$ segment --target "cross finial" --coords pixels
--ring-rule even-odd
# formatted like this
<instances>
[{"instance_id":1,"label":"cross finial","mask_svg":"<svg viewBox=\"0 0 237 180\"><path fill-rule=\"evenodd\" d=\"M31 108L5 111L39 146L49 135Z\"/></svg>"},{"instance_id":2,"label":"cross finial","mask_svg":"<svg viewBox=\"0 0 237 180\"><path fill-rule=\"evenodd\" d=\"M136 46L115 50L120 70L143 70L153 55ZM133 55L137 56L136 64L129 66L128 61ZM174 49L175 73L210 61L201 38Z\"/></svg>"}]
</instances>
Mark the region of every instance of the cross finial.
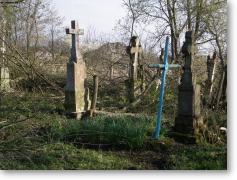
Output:
<instances>
[{"instance_id":1,"label":"cross finial","mask_svg":"<svg viewBox=\"0 0 237 180\"><path fill-rule=\"evenodd\" d=\"M73 20L72 22L71 20L71 28L67 28L66 30L66 34L79 35L84 35L84 30L83 29L79 29L79 26L77 21Z\"/></svg>"},{"instance_id":2,"label":"cross finial","mask_svg":"<svg viewBox=\"0 0 237 180\"><path fill-rule=\"evenodd\" d=\"M133 38L132 36L131 43L131 51L130 52L131 54L140 53L142 52L142 50L139 38L135 36Z\"/></svg>"},{"instance_id":3,"label":"cross finial","mask_svg":"<svg viewBox=\"0 0 237 180\"><path fill-rule=\"evenodd\" d=\"M193 43L193 38L194 34L193 31L190 31L186 32L185 36L185 40L184 44L182 48L182 53L186 56L191 54L191 49L192 51L191 47Z\"/></svg>"},{"instance_id":4,"label":"cross finial","mask_svg":"<svg viewBox=\"0 0 237 180\"><path fill-rule=\"evenodd\" d=\"M79 28L78 22L74 20L72 21L71 22L71 28L67 28L66 30L66 34L71 34L72 36L72 41L71 56L71 60L69 61L77 63L78 61L82 61L82 58L79 47L79 35L84 35L84 30L80 29Z\"/></svg>"}]
</instances>

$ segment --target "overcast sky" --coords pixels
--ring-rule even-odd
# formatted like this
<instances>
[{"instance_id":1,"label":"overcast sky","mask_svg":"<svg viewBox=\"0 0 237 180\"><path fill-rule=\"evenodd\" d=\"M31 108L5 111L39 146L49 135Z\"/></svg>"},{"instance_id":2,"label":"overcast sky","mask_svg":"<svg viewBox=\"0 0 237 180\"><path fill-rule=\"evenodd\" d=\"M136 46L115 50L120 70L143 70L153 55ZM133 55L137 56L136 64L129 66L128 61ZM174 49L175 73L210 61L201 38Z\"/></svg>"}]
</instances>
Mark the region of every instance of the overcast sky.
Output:
<instances>
[{"instance_id":1,"label":"overcast sky","mask_svg":"<svg viewBox=\"0 0 237 180\"><path fill-rule=\"evenodd\" d=\"M88 27L92 27L101 32L107 33L111 33L117 21L121 18L126 15L126 14L122 6L122 0L53 0L53 5L58 12L60 16L64 17L64 25L69 27L71 19L72 20L78 20L81 27L86 30Z\"/></svg>"}]
</instances>

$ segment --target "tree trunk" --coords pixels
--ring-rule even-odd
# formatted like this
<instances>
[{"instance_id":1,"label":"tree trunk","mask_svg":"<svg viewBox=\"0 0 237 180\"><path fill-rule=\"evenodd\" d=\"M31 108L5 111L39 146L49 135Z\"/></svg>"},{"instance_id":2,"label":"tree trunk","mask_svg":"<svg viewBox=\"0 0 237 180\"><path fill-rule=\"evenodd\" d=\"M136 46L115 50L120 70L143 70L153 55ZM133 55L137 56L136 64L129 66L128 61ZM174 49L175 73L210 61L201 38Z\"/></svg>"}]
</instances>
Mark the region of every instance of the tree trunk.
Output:
<instances>
[{"instance_id":1,"label":"tree trunk","mask_svg":"<svg viewBox=\"0 0 237 180\"><path fill-rule=\"evenodd\" d=\"M220 104L221 99L223 98L223 101L225 97L226 99L226 94L227 90L226 92L227 84L227 65L223 71L222 76L220 80L219 87L216 99L215 105L216 105L215 107L217 110Z\"/></svg>"},{"instance_id":2,"label":"tree trunk","mask_svg":"<svg viewBox=\"0 0 237 180\"><path fill-rule=\"evenodd\" d=\"M97 98L98 94L98 76L96 75L93 77L94 83L93 98L91 104L90 117L92 117L96 109Z\"/></svg>"}]
</instances>

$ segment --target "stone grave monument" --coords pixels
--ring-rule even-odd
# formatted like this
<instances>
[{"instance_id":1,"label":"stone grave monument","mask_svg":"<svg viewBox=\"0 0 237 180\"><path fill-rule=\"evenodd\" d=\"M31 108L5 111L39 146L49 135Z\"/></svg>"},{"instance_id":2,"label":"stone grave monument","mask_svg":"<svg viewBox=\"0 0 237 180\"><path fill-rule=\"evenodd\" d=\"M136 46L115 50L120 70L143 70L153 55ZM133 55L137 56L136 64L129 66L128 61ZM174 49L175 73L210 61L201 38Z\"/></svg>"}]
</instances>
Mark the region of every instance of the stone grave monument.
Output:
<instances>
[{"instance_id":1,"label":"stone grave monument","mask_svg":"<svg viewBox=\"0 0 237 180\"><path fill-rule=\"evenodd\" d=\"M90 104L89 97L89 89L87 86L87 71L86 66L79 49L79 35L84 35L83 30L79 29L78 23L76 21L72 21L71 24L71 28L67 28L66 30L66 34L70 34L72 36L72 40L71 55L69 63L67 65L67 80L65 92L65 107L67 115L73 118L81 119L82 116L89 111Z\"/></svg>"},{"instance_id":2,"label":"stone grave monument","mask_svg":"<svg viewBox=\"0 0 237 180\"><path fill-rule=\"evenodd\" d=\"M199 131L203 123L202 121L203 121L201 116L200 97L200 85L197 84L195 75L192 71L192 63L194 59L194 51L193 32L189 30L186 34L185 39L186 39L184 44L182 48L182 53L184 54L185 62L180 87L179 85L178 106L178 110L177 117L176 117L174 130L176 134L176 138L177 137L179 136L178 140L184 141L190 143L195 143L196 139L196 135Z\"/></svg>"},{"instance_id":3,"label":"stone grave monument","mask_svg":"<svg viewBox=\"0 0 237 180\"><path fill-rule=\"evenodd\" d=\"M129 73L129 78L126 82L127 89L128 93L128 99L130 103L134 102L135 98L135 96L139 94L140 93L138 92L143 90L144 83L143 76L143 67L140 61L140 57L142 52L142 49L140 41L138 37L137 36L133 36L130 41L130 45L127 48L127 52L130 56Z\"/></svg>"}]
</instances>

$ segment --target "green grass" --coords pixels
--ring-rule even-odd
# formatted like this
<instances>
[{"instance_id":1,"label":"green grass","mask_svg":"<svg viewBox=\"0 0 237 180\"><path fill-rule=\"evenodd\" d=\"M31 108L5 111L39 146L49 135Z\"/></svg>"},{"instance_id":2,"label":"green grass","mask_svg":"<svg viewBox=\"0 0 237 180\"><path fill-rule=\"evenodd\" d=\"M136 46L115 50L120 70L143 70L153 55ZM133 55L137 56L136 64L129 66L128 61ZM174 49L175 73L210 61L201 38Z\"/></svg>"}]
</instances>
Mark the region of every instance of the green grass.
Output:
<instances>
[{"instance_id":1,"label":"green grass","mask_svg":"<svg viewBox=\"0 0 237 180\"><path fill-rule=\"evenodd\" d=\"M84 149L79 149L72 145L68 144L56 143L58 144L51 144L40 147L30 153L26 157L22 155L17 158L12 158L10 162L9 159L3 159L0 163L0 168L4 170L4 169L9 170L7 169L16 170L111 170L136 169L142 169L142 166L131 162L128 158L120 157L109 152L96 151L92 150Z\"/></svg>"},{"instance_id":2,"label":"green grass","mask_svg":"<svg viewBox=\"0 0 237 180\"><path fill-rule=\"evenodd\" d=\"M73 143L89 144L106 145L110 147L119 148L138 149L143 147L148 137L148 133L151 126L152 122L149 118L145 117L136 118L123 116L113 117L100 116L82 121L71 120L66 123L62 126L56 126L52 129L52 133L54 133L55 138L60 137L61 140L66 141L75 142Z\"/></svg>"},{"instance_id":3,"label":"green grass","mask_svg":"<svg viewBox=\"0 0 237 180\"><path fill-rule=\"evenodd\" d=\"M161 141L150 141L151 134L154 130L155 118L143 116L134 117L128 116L118 116L114 117L100 116L79 121L66 118L64 114L63 99L56 99L33 94L27 95L11 95L3 97L0 106L0 169L40 170L83 169L158 169L192 170L209 169L214 170L218 169L225 170L227 165L227 149L224 144L218 145L208 145L210 144L190 146L177 144L173 139L168 139L166 135L172 123L166 116L162 126ZM213 116L212 120L218 118Z\"/></svg>"},{"instance_id":4,"label":"green grass","mask_svg":"<svg viewBox=\"0 0 237 180\"><path fill-rule=\"evenodd\" d=\"M170 166L169 167L170 169L179 170L227 170L227 148L222 146L223 147L218 147L211 145L200 146L202 145L198 146L186 146L176 147L173 154L170 157L169 162Z\"/></svg>"}]
</instances>

